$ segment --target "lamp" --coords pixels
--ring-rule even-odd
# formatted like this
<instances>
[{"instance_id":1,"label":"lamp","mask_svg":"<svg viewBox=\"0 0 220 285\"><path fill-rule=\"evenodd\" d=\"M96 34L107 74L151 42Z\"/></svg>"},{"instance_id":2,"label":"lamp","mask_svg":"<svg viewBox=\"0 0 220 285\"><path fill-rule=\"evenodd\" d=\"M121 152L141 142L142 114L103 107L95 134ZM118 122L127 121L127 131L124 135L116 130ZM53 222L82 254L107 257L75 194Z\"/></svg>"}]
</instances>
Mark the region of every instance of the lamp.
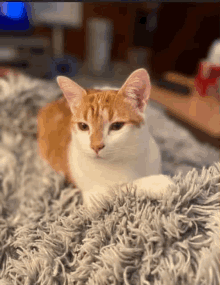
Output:
<instances>
[{"instance_id":1,"label":"lamp","mask_svg":"<svg viewBox=\"0 0 220 285\"><path fill-rule=\"evenodd\" d=\"M69 55L64 54L64 31L65 27L71 27L78 28L82 26L82 8L83 3L55 3L51 2L45 3L40 3L36 2L32 3L33 13L33 21L35 25L47 25L52 27L52 41L53 57L49 64L49 70L46 75L49 78L53 78L58 75L66 75L72 78L76 73L77 67L77 59Z\"/></svg>"},{"instance_id":2,"label":"lamp","mask_svg":"<svg viewBox=\"0 0 220 285\"><path fill-rule=\"evenodd\" d=\"M82 7L83 3L55 3L51 2L45 3L40 3L36 2L32 3L33 11L33 21L35 25L47 24L52 27L52 38L53 56L60 58L64 55L64 27L73 27L78 28L82 26Z\"/></svg>"}]
</instances>

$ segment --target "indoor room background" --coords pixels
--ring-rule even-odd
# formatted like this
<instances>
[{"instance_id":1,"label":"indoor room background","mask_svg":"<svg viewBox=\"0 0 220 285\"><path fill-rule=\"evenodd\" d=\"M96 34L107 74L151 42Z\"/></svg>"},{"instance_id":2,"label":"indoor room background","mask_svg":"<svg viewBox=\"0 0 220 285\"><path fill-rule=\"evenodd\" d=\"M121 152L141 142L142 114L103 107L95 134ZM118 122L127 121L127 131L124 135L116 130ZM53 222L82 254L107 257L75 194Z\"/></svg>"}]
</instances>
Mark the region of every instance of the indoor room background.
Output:
<instances>
[{"instance_id":1,"label":"indoor room background","mask_svg":"<svg viewBox=\"0 0 220 285\"><path fill-rule=\"evenodd\" d=\"M215 64L219 64L220 7L219 3L154 3L150 2L142 3L78 3L0 2L0 69L10 68L17 69L34 77L52 80L58 75L66 75L86 87L96 84L104 85L109 83L119 88L129 74L137 68L146 68L150 74L154 88L152 92L152 101L157 103L182 124L187 124L187 128L192 128L193 133L198 135L201 140L210 142L218 146L220 134L217 120L211 126L207 124L208 118L204 118L203 113L209 113L209 117L213 117L219 107L219 89L209 97L204 90L203 82L197 78L201 71L201 63L212 56ZM188 113L191 105L195 87L201 97L196 97L197 107L201 112L194 110L193 114ZM219 68L213 78L219 78ZM197 98L208 100L203 102ZM215 106L206 109L208 105Z\"/></svg>"}]
</instances>

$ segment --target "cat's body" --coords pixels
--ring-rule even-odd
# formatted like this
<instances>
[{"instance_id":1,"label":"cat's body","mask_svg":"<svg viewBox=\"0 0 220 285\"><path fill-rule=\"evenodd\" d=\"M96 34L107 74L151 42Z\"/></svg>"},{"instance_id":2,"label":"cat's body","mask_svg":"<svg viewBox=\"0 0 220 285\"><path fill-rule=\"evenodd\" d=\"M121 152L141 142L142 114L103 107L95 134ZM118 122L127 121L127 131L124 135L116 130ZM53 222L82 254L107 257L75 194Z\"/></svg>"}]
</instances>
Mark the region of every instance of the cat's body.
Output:
<instances>
[{"instance_id":1,"label":"cat's body","mask_svg":"<svg viewBox=\"0 0 220 285\"><path fill-rule=\"evenodd\" d=\"M42 156L57 172L61 172L81 190L83 195L84 203L90 205L92 195L99 199L102 195L106 196L112 185L138 181L143 184L143 177L149 177L152 175L158 175L161 171L161 160L159 148L149 132L148 126L145 122L145 118L147 114L145 107L150 95L150 83L148 75L144 69L140 69L133 73L128 79L120 90L85 90L69 79L65 77L58 77L58 83L63 92L67 100L63 98L50 104L41 110L38 117L38 133L39 149Z\"/></svg>"},{"instance_id":2,"label":"cat's body","mask_svg":"<svg viewBox=\"0 0 220 285\"><path fill-rule=\"evenodd\" d=\"M95 159L84 154L80 149L74 139L74 134L72 134L72 140L69 146L69 161L70 171L76 184L82 191L84 201L88 200L90 195L93 191L97 193L105 194L107 188L116 184L119 184L131 182L142 177L153 175L161 173L161 159L158 147L148 130L148 126L146 125L140 130L141 134L135 139L134 143L136 147L133 147L125 146L124 159L119 161L100 159Z\"/></svg>"},{"instance_id":3,"label":"cat's body","mask_svg":"<svg viewBox=\"0 0 220 285\"><path fill-rule=\"evenodd\" d=\"M41 109L38 115L38 142L39 152L43 159L47 161L52 167L56 171L63 174L69 182L73 182L71 176L69 169L68 149L71 139L70 125L71 119L71 112L67 102L64 97L56 101L46 105L45 107Z\"/></svg>"}]
</instances>

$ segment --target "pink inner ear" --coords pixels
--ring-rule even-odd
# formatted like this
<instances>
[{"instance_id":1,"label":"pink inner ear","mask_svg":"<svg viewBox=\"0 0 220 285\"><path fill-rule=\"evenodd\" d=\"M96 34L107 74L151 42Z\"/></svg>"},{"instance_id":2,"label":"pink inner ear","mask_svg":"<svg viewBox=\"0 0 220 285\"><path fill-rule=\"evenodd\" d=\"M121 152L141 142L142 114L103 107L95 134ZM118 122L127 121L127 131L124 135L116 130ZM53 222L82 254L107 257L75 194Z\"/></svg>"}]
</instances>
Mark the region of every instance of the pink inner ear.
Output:
<instances>
[{"instance_id":1,"label":"pink inner ear","mask_svg":"<svg viewBox=\"0 0 220 285\"><path fill-rule=\"evenodd\" d=\"M75 82L68 78L63 76L60 76L56 78L59 86L63 92L65 97L70 105L74 104L74 105L82 99L82 98L86 93L86 91L76 83Z\"/></svg>"},{"instance_id":2,"label":"pink inner ear","mask_svg":"<svg viewBox=\"0 0 220 285\"><path fill-rule=\"evenodd\" d=\"M126 81L124 85L123 85L121 89L123 93L131 103L135 104L135 107L139 108L140 111L143 112L145 106L150 96L151 85L148 73L145 69L139 69L132 73Z\"/></svg>"},{"instance_id":3,"label":"pink inner ear","mask_svg":"<svg viewBox=\"0 0 220 285\"><path fill-rule=\"evenodd\" d=\"M64 93L63 93L69 104L72 103L73 103L78 100L80 100L79 96L77 96L77 94L72 93L74 92L64 91Z\"/></svg>"}]
</instances>

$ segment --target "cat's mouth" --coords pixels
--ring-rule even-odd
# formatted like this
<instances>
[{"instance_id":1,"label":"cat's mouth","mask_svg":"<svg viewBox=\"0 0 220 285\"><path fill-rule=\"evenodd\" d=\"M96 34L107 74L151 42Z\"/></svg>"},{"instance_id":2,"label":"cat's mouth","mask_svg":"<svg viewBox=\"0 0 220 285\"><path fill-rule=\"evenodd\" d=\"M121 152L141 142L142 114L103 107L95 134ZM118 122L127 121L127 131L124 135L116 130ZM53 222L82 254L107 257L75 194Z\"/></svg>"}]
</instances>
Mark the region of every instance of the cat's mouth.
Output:
<instances>
[{"instance_id":1,"label":"cat's mouth","mask_svg":"<svg viewBox=\"0 0 220 285\"><path fill-rule=\"evenodd\" d=\"M101 156L97 155L96 154L95 159L103 159Z\"/></svg>"},{"instance_id":2,"label":"cat's mouth","mask_svg":"<svg viewBox=\"0 0 220 285\"><path fill-rule=\"evenodd\" d=\"M99 154L95 153L93 156L93 157L95 160L99 160L104 159L104 157L98 153Z\"/></svg>"},{"instance_id":3,"label":"cat's mouth","mask_svg":"<svg viewBox=\"0 0 220 285\"><path fill-rule=\"evenodd\" d=\"M89 153L88 156L93 159L98 160L104 159L103 155L102 155L95 153Z\"/></svg>"}]
</instances>

